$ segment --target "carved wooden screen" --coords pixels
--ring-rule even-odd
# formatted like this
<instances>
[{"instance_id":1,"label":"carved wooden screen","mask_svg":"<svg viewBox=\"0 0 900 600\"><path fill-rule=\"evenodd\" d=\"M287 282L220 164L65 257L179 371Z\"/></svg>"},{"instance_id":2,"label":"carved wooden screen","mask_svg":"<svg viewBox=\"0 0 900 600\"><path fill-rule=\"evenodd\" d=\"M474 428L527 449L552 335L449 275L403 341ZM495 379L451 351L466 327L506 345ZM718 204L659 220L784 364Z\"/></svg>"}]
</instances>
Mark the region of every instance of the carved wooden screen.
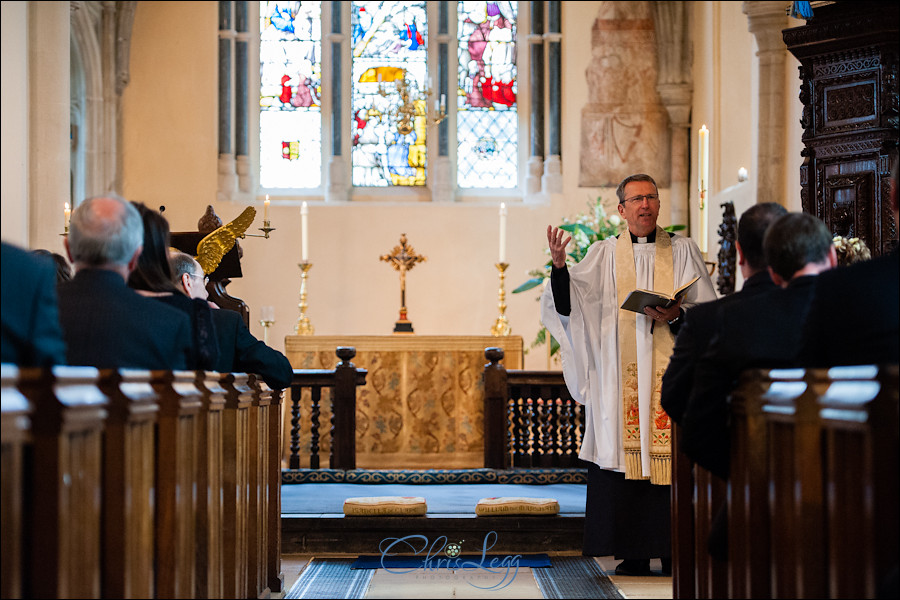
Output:
<instances>
[{"instance_id":1,"label":"carved wooden screen","mask_svg":"<svg viewBox=\"0 0 900 600\"><path fill-rule=\"evenodd\" d=\"M801 195L803 210L824 220L835 235L862 238L875 256L887 253L897 244L897 227L889 201L890 152L898 145L898 41L900 14L896 6L863 2L841 2L818 8L805 26L784 30L783 36L788 48L800 61L801 87L800 98L804 106L802 120L805 159L801 168Z\"/></svg>"}]
</instances>

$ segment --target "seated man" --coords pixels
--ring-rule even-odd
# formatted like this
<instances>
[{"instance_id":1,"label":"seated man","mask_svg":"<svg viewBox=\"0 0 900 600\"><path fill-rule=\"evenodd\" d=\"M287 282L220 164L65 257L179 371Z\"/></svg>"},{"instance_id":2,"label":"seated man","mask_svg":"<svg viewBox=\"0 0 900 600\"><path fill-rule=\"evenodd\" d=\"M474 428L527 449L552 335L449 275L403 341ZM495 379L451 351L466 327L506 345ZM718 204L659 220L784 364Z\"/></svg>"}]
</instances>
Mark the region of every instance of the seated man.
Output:
<instances>
[{"instance_id":1,"label":"seated man","mask_svg":"<svg viewBox=\"0 0 900 600\"><path fill-rule=\"evenodd\" d=\"M73 280L60 284L58 289L60 319L67 348L68 364L92 366L100 368L130 368L172 370L185 369L191 348L190 319L182 312L149 298L142 297L126 285L126 280L135 267L142 250L143 228L141 218L134 206L119 197L99 197L85 200L73 212L65 245L76 272Z\"/></svg>"},{"instance_id":2,"label":"seated man","mask_svg":"<svg viewBox=\"0 0 900 600\"><path fill-rule=\"evenodd\" d=\"M51 261L10 244L3 242L0 254L2 258L2 303L2 346L2 362L31 367L48 366L65 363L65 346L59 321L56 286L56 270Z\"/></svg>"},{"instance_id":3,"label":"seated man","mask_svg":"<svg viewBox=\"0 0 900 600\"><path fill-rule=\"evenodd\" d=\"M683 324L677 335L671 358L662 380L661 405L673 421L680 424L694 383L694 374L696 363L703 354L714 333L716 311L725 306L776 288L768 272L763 250L763 239L768 227L776 220L788 212L784 207L774 202L767 202L754 205L742 214L738 224L736 249L738 254L738 261L744 280L742 289L737 293L725 296L717 300L696 305L686 312Z\"/></svg>"},{"instance_id":4,"label":"seated man","mask_svg":"<svg viewBox=\"0 0 900 600\"><path fill-rule=\"evenodd\" d=\"M287 358L281 353L255 338L245 324L240 314L231 310L215 309L212 313L219 350L215 370L221 372L242 372L258 374L273 389L289 388L293 378L293 370ZM184 253L179 252L171 254L170 258L174 283L189 297L207 300L208 294L205 285L206 277L200 264L190 256Z\"/></svg>"},{"instance_id":5,"label":"seated man","mask_svg":"<svg viewBox=\"0 0 900 600\"><path fill-rule=\"evenodd\" d=\"M728 399L742 370L755 367L793 367L817 274L837 266L837 259L830 232L822 221L806 213L790 213L778 219L766 232L763 245L765 257L770 275L778 288L717 310L713 339L697 364L693 387L682 421L682 448L692 460L722 479L727 479L730 465L729 410Z\"/></svg>"}]
</instances>

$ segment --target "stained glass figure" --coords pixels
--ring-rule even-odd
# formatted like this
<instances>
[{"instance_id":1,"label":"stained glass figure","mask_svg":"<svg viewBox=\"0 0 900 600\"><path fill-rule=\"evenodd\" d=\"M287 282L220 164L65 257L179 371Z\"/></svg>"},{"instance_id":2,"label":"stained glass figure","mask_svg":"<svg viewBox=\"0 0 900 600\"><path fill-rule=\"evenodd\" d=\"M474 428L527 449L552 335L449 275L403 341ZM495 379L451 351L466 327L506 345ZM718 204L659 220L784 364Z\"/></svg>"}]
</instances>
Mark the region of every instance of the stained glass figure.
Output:
<instances>
[{"instance_id":1,"label":"stained glass figure","mask_svg":"<svg viewBox=\"0 0 900 600\"><path fill-rule=\"evenodd\" d=\"M516 188L518 179L518 133L516 44L517 2L494 2L458 1L458 58L457 119L457 183L460 188Z\"/></svg>"},{"instance_id":2,"label":"stained glass figure","mask_svg":"<svg viewBox=\"0 0 900 600\"><path fill-rule=\"evenodd\" d=\"M426 145L427 21L424 1L362 1L351 3L352 77L351 101L352 131L351 146L352 182L354 186L424 186L426 182Z\"/></svg>"},{"instance_id":3,"label":"stained glass figure","mask_svg":"<svg viewBox=\"0 0 900 600\"><path fill-rule=\"evenodd\" d=\"M263 188L315 188L321 185L321 20L321 2L315 1L272 2L262 1L260 7L260 183Z\"/></svg>"}]
</instances>

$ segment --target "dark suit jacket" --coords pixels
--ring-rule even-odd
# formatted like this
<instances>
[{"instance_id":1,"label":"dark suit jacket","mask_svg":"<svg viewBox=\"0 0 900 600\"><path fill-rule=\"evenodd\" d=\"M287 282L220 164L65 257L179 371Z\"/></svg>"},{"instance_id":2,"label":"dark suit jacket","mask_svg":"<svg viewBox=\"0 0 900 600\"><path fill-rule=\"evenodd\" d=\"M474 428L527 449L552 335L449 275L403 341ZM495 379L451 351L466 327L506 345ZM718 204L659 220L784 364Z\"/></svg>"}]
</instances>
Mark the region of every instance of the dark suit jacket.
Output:
<instances>
[{"instance_id":1,"label":"dark suit jacket","mask_svg":"<svg viewBox=\"0 0 900 600\"><path fill-rule=\"evenodd\" d=\"M745 281L740 291L717 300L696 305L686 311L681 328L677 335L668 367L662 379L661 402L663 408L674 422L681 424L685 408L694 385L694 375L696 365L716 331L716 311L739 301L776 288L767 271L765 270L752 276Z\"/></svg>"},{"instance_id":2,"label":"dark suit jacket","mask_svg":"<svg viewBox=\"0 0 900 600\"><path fill-rule=\"evenodd\" d=\"M174 370L185 369L191 348L191 325L189 317L182 312L150 298L142 297L127 286L123 278L115 272L99 269L85 269L78 272L73 279L59 286L60 318L68 348L68 364L94 366L100 368L128 368Z\"/></svg>"},{"instance_id":3,"label":"dark suit jacket","mask_svg":"<svg viewBox=\"0 0 900 600\"><path fill-rule=\"evenodd\" d=\"M46 258L34 255L27 251L4 242L0 251L0 273L2 277L2 297L0 301L2 316L2 342L0 348L3 363L9 363L21 366L46 366L65 363L65 346L58 313L55 266Z\"/></svg>"},{"instance_id":4,"label":"dark suit jacket","mask_svg":"<svg viewBox=\"0 0 900 600\"><path fill-rule=\"evenodd\" d=\"M218 342L212 315L213 311L205 299L190 298L184 294L176 292L169 295L152 297L157 301L177 309L186 314L191 320L191 331L192 351L187 364L187 369L215 370L218 360Z\"/></svg>"},{"instance_id":5,"label":"dark suit jacket","mask_svg":"<svg viewBox=\"0 0 900 600\"><path fill-rule=\"evenodd\" d=\"M263 342L255 338L248 329L239 313L225 309L212 310L212 315L218 341L219 355L215 370L221 372L241 372L258 374L272 389L284 389L290 387L293 377L293 370L287 358L280 352L269 347Z\"/></svg>"},{"instance_id":6,"label":"dark suit jacket","mask_svg":"<svg viewBox=\"0 0 900 600\"><path fill-rule=\"evenodd\" d=\"M721 478L727 479L730 461L729 396L741 371L753 367L781 368L793 366L802 335L803 326L815 283L815 277L806 276L793 279L786 289L778 288L743 300L731 306L718 307L715 318L717 332L697 364L693 388L682 421L682 440L681 447L692 460Z\"/></svg>"},{"instance_id":7,"label":"dark suit jacket","mask_svg":"<svg viewBox=\"0 0 900 600\"><path fill-rule=\"evenodd\" d=\"M816 280L814 296L808 315L803 342L798 358L798 364L808 367L826 367L855 364L897 364L900 333L898 329L898 317L900 302L900 255L896 248L891 254L822 273Z\"/></svg>"}]
</instances>

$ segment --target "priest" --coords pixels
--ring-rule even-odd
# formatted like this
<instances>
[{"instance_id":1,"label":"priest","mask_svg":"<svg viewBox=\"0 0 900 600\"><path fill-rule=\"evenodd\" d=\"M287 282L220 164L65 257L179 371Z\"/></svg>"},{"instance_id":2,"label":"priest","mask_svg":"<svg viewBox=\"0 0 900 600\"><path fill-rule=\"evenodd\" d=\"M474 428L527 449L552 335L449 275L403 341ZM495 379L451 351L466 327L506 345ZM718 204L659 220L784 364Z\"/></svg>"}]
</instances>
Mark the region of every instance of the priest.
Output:
<instances>
[{"instance_id":1,"label":"priest","mask_svg":"<svg viewBox=\"0 0 900 600\"><path fill-rule=\"evenodd\" d=\"M660 208L659 190L650 175L636 174L626 178L617 186L618 210L628 230L592 245L582 261L567 269L565 248L571 239L557 228L548 227L547 233L552 262L551 284L541 298L541 319L548 331L559 341L565 380L572 397L585 406L585 432L579 456L588 463L588 486L583 554L590 556L613 556L623 561L616 567L616 575L650 575L649 559L661 558L663 574L671 574L671 539L670 494L672 449L670 420L660 405L661 380L671 354L675 335L686 307L717 298L699 249L691 239L665 231L657 225ZM699 275L700 279L680 302L668 308L648 307L640 314L618 308L633 289L648 289L668 294Z\"/></svg>"}]
</instances>

